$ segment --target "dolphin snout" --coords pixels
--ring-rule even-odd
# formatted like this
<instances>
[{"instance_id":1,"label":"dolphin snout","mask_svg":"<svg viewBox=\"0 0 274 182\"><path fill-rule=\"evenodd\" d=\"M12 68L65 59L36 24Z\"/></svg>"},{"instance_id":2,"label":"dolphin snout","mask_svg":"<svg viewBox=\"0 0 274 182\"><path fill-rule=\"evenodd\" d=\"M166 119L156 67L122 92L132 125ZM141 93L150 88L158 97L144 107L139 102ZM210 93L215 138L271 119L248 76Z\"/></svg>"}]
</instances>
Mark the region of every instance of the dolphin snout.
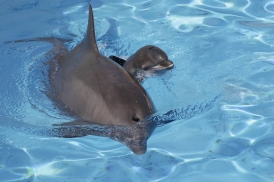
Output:
<instances>
[{"instance_id":1,"label":"dolphin snout","mask_svg":"<svg viewBox=\"0 0 274 182\"><path fill-rule=\"evenodd\" d=\"M147 150L147 146L145 145L130 145L128 146L134 154L138 155L142 155L142 154L146 153Z\"/></svg>"},{"instance_id":2,"label":"dolphin snout","mask_svg":"<svg viewBox=\"0 0 274 182\"><path fill-rule=\"evenodd\" d=\"M167 60L159 64L160 66L166 69L169 69L174 67L174 65L172 61L171 60Z\"/></svg>"}]
</instances>

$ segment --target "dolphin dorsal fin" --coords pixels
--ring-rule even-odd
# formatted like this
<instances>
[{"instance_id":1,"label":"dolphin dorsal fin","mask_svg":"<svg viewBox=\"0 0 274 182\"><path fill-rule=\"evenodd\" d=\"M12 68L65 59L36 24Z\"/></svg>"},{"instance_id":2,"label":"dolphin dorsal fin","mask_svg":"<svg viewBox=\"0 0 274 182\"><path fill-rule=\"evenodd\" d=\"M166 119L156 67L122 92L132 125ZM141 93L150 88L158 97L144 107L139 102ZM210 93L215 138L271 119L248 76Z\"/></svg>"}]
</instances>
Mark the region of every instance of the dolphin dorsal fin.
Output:
<instances>
[{"instance_id":1,"label":"dolphin dorsal fin","mask_svg":"<svg viewBox=\"0 0 274 182\"><path fill-rule=\"evenodd\" d=\"M90 4L89 9L88 26L87 28L86 35L85 37L87 46L93 50L97 51L98 53L98 48L96 43L95 34L94 23L94 19L92 7Z\"/></svg>"}]
</instances>

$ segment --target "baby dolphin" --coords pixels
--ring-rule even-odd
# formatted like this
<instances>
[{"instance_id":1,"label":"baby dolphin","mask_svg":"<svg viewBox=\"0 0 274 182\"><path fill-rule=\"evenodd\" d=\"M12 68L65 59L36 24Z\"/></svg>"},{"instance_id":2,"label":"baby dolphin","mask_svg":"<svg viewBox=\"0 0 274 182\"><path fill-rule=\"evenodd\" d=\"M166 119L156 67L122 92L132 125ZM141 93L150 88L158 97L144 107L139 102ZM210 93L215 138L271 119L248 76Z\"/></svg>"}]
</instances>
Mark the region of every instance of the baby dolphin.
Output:
<instances>
[{"instance_id":1,"label":"baby dolphin","mask_svg":"<svg viewBox=\"0 0 274 182\"><path fill-rule=\"evenodd\" d=\"M133 74L134 74L138 71L151 71L169 69L174 67L173 62L168 59L168 57L165 52L161 49L155 46L151 45L147 45L139 49L136 53L129 57L127 61L115 56L110 56L111 59L119 64L124 67L124 69Z\"/></svg>"}]
</instances>

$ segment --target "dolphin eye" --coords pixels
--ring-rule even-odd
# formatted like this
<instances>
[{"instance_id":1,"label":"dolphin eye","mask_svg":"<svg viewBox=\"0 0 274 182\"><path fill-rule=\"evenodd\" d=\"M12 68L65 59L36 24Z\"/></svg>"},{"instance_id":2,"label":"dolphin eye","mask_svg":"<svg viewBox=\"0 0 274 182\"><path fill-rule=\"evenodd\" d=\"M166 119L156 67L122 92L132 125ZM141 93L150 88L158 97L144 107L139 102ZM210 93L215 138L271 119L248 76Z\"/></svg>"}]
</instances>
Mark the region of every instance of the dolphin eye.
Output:
<instances>
[{"instance_id":1,"label":"dolphin eye","mask_svg":"<svg viewBox=\"0 0 274 182\"><path fill-rule=\"evenodd\" d=\"M137 116L133 116L132 119L132 120L136 122L140 121L140 120Z\"/></svg>"}]
</instances>

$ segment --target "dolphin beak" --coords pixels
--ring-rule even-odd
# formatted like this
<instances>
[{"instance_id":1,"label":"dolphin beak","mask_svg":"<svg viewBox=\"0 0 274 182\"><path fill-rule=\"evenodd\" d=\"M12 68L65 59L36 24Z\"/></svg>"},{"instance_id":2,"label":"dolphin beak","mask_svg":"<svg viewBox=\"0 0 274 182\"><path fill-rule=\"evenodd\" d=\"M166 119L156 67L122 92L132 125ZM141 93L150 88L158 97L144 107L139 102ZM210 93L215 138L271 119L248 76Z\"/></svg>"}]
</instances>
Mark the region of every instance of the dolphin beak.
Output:
<instances>
[{"instance_id":1,"label":"dolphin beak","mask_svg":"<svg viewBox=\"0 0 274 182\"><path fill-rule=\"evenodd\" d=\"M168 60L164 61L150 68L150 70L161 70L170 69L174 67L174 65L172 61Z\"/></svg>"},{"instance_id":2,"label":"dolphin beak","mask_svg":"<svg viewBox=\"0 0 274 182\"><path fill-rule=\"evenodd\" d=\"M159 66L164 67L166 68L164 69L169 69L174 67L174 65L172 61L168 60L166 61L165 61L159 64Z\"/></svg>"},{"instance_id":3,"label":"dolphin beak","mask_svg":"<svg viewBox=\"0 0 274 182\"><path fill-rule=\"evenodd\" d=\"M133 153L137 155L141 155L145 153L146 153L147 149L147 145L136 145L130 144L132 145L128 145L128 146Z\"/></svg>"}]
</instances>

